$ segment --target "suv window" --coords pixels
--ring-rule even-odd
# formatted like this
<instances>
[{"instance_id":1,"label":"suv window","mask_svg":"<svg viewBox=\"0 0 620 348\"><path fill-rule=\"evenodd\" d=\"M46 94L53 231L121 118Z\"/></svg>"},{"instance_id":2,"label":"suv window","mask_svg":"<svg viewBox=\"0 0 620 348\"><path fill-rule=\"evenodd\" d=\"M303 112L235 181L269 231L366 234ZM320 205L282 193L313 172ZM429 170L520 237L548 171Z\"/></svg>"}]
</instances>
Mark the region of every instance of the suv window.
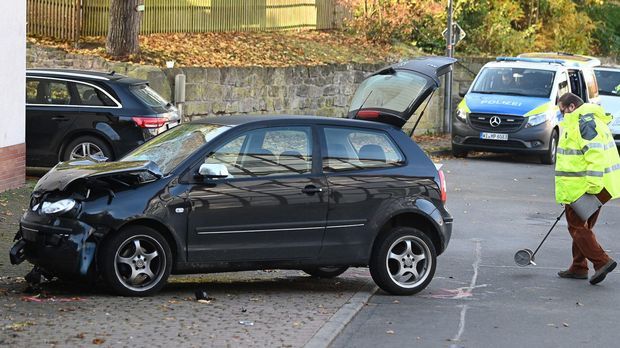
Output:
<instances>
[{"instance_id":1,"label":"suv window","mask_svg":"<svg viewBox=\"0 0 620 348\"><path fill-rule=\"evenodd\" d=\"M335 172L352 170L384 168L399 166L404 165L405 160L401 152L387 133L380 131L339 127L325 127L324 131L327 149L323 159L324 172Z\"/></svg>"},{"instance_id":2,"label":"suv window","mask_svg":"<svg viewBox=\"0 0 620 348\"><path fill-rule=\"evenodd\" d=\"M99 89L89 85L78 83L76 83L75 86L81 102L81 105L92 106L115 106L115 103Z\"/></svg>"},{"instance_id":3,"label":"suv window","mask_svg":"<svg viewBox=\"0 0 620 348\"><path fill-rule=\"evenodd\" d=\"M26 85L26 97L27 103L38 104L47 104L66 105L71 103L71 96L67 82L61 81L37 79L28 79Z\"/></svg>"},{"instance_id":4,"label":"suv window","mask_svg":"<svg viewBox=\"0 0 620 348\"><path fill-rule=\"evenodd\" d=\"M148 106L155 107L164 106L169 103L161 97L158 93L147 85L143 84L144 85L140 85L132 86L129 88L132 93L133 94Z\"/></svg>"},{"instance_id":5,"label":"suv window","mask_svg":"<svg viewBox=\"0 0 620 348\"><path fill-rule=\"evenodd\" d=\"M310 127L274 127L276 128L259 129L246 132L220 147L206 158L205 163L219 163L225 165L232 177L237 178L301 174L310 173L312 166L312 131Z\"/></svg>"}]
</instances>

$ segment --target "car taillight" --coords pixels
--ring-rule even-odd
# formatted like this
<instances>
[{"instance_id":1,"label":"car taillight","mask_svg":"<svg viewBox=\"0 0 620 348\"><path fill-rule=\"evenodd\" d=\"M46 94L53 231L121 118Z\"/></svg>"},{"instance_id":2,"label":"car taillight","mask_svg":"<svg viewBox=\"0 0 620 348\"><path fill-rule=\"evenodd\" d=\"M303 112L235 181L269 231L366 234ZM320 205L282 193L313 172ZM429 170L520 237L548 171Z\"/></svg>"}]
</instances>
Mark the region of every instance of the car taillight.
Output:
<instances>
[{"instance_id":1,"label":"car taillight","mask_svg":"<svg viewBox=\"0 0 620 348\"><path fill-rule=\"evenodd\" d=\"M439 175L440 185L441 201L445 204L447 200L447 191L446 182L444 174L442 170L439 170L438 173Z\"/></svg>"},{"instance_id":2,"label":"car taillight","mask_svg":"<svg viewBox=\"0 0 620 348\"><path fill-rule=\"evenodd\" d=\"M356 114L357 118L364 119L373 119L378 118L380 114L379 111L365 110L361 110Z\"/></svg>"},{"instance_id":3,"label":"car taillight","mask_svg":"<svg viewBox=\"0 0 620 348\"><path fill-rule=\"evenodd\" d=\"M135 116L137 117L132 117L132 119L136 124L138 126L141 128L159 128L165 125L168 121L168 119L163 117L145 117Z\"/></svg>"}]
</instances>

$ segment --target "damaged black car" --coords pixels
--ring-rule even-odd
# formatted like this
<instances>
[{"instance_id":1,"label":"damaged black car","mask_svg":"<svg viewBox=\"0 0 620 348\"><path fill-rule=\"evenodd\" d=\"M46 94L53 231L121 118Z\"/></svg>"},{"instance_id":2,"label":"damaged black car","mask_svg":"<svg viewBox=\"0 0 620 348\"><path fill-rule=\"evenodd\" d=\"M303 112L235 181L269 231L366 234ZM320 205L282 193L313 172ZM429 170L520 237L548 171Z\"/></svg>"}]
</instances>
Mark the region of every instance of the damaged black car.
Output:
<instances>
[{"instance_id":1,"label":"damaged black car","mask_svg":"<svg viewBox=\"0 0 620 348\"><path fill-rule=\"evenodd\" d=\"M147 296L161 290L170 274L180 274L281 268L302 270L313 276L336 277L352 266L369 268L374 281L385 291L401 295L418 293L429 284L434 274L438 256L446 249L451 235L452 218L446 208L446 189L443 174L401 128L439 86L438 76L448 71L454 62L452 58L428 57L397 64L378 71L361 84L353 99L348 119L307 116L235 116L206 118L198 122L181 124L155 137L116 162L99 162L89 158L60 163L40 179L33 191L29 209L22 217L10 255L13 265L28 260L47 277L103 279L115 293L128 296Z\"/></svg>"}]
</instances>

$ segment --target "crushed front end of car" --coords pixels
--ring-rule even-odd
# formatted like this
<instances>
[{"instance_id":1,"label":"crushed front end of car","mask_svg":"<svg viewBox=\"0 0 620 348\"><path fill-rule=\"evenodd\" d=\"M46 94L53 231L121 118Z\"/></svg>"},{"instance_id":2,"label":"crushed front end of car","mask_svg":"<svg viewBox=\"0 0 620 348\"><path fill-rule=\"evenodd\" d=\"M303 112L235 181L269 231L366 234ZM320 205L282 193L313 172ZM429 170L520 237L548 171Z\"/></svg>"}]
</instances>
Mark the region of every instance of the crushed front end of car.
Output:
<instances>
[{"instance_id":1,"label":"crushed front end of car","mask_svg":"<svg viewBox=\"0 0 620 348\"><path fill-rule=\"evenodd\" d=\"M134 162L97 163L89 160L77 160L58 164L38 181L32 194L29 208L20 219L19 229L14 238L15 242L9 253L11 264L19 264L26 260L43 271L46 277L57 276L65 278L88 277L94 269L96 247L109 230L106 220L108 207L118 192L141 183L156 180L161 175L151 161Z\"/></svg>"}]
</instances>

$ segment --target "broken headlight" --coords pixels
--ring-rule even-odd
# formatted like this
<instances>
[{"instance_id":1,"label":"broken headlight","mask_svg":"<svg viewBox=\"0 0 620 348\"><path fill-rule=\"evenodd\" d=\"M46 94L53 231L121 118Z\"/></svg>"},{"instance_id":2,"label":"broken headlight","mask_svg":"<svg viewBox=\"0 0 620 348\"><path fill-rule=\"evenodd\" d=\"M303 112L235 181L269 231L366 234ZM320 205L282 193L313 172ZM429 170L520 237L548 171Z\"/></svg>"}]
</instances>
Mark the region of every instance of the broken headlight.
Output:
<instances>
[{"instance_id":1,"label":"broken headlight","mask_svg":"<svg viewBox=\"0 0 620 348\"><path fill-rule=\"evenodd\" d=\"M41 206L41 212L45 214L60 214L68 212L76 206L76 201L73 199L67 198L69 199L64 199L54 202L43 202ZM39 203L32 208L33 211L37 211L39 207Z\"/></svg>"}]
</instances>

